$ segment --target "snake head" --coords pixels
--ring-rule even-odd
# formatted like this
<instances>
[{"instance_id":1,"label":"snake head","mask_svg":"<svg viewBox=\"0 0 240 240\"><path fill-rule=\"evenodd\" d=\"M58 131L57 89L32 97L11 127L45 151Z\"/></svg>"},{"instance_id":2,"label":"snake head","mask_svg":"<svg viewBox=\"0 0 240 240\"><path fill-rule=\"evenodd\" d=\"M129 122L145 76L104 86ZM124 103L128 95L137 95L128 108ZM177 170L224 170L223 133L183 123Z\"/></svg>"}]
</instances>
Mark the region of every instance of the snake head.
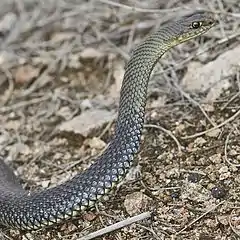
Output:
<instances>
[{"instance_id":1,"label":"snake head","mask_svg":"<svg viewBox=\"0 0 240 240\"><path fill-rule=\"evenodd\" d=\"M214 26L216 23L216 21L214 17L214 14L209 12L203 11L196 11L196 12L184 16L176 22L174 29L179 32L176 35L176 39L174 40L179 42L177 43L181 43L200 35L204 33Z\"/></svg>"}]
</instances>

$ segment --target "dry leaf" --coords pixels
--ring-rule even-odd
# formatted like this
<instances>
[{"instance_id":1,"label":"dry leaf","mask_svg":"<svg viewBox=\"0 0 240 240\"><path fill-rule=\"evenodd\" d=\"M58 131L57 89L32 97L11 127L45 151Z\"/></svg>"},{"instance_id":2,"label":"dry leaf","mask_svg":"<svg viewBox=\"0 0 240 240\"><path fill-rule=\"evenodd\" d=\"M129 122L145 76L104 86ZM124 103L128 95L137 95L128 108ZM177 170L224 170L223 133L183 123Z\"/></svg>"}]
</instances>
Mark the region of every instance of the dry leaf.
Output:
<instances>
[{"instance_id":1,"label":"dry leaf","mask_svg":"<svg viewBox=\"0 0 240 240\"><path fill-rule=\"evenodd\" d=\"M6 14L5 14L3 18L0 21L0 32L5 32L10 31L10 30L15 23L16 23L17 19L17 17L15 13L11 12L10 12Z\"/></svg>"},{"instance_id":2,"label":"dry leaf","mask_svg":"<svg viewBox=\"0 0 240 240\"><path fill-rule=\"evenodd\" d=\"M15 82L21 84L23 84L27 82L31 81L31 80L39 75L40 69L38 68L34 68L33 66L29 65L23 65L25 66L21 66L16 70L15 75Z\"/></svg>"},{"instance_id":3,"label":"dry leaf","mask_svg":"<svg viewBox=\"0 0 240 240\"><path fill-rule=\"evenodd\" d=\"M55 32L57 33L53 33L51 37L51 41L54 43L62 42L65 41L70 40L76 36L76 33L72 32Z\"/></svg>"},{"instance_id":4,"label":"dry leaf","mask_svg":"<svg viewBox=\"0 0 240 240\"><path fill-rule=\"evenodd\" d=\"M83 58L100 58L104 56L104 55L105 54L100 51L96 49L92 48L88 47L90 48L86 48L80 53L80 57Z\"/></svg>"}]
</instances>

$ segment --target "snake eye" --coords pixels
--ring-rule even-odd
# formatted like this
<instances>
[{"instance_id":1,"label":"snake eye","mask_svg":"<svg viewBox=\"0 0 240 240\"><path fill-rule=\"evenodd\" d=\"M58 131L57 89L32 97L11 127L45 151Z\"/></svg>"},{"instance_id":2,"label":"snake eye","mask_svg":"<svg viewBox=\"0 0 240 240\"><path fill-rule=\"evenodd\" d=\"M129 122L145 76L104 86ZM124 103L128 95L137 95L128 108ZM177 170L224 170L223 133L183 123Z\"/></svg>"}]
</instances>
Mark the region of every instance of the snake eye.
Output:
<instances>
[{"instance_id":1,"label":"snake eye","mask_svg":"<svg viewBox=\"0 0 240 240\"><path fill-rule=\"evenodd\" d=\"M202 24L202 22L193 22L192 25L193 30L194 29L198 29Z\"/></svg>"}]
</instances>

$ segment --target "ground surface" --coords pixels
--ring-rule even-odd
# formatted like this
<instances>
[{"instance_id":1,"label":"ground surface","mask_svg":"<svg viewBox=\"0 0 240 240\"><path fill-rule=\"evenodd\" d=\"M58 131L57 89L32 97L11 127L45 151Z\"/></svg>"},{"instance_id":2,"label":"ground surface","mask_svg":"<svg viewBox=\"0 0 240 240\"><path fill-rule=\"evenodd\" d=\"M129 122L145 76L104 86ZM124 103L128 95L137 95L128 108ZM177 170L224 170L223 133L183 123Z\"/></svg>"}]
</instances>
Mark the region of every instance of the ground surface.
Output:
<instances>
[{"instance_id":1,"label":"ground surface","mask_svg":"<svg viewBox=\"0 0 240 240\"><path fill-rule=\"evenodd\" d=\"M0 239L76 239L117 222L150 210L151 217L110 233L97 239L240 239L240 128L239 60L240 20L240 4L238 0L224 1L147 1L80 1L47 1L26 1L0 1L0 143L1 155L21 178L27 189L40 189L55 185L68 179L87 168L94 160L94 156L102 151L112 134L124 66L128 59L131 49L149 33L174 16L196 8L210 9L217 14L219 24L213 30L201 37L175 48L161 60L150 83L145 127L140 152L136 158L134 170L107 202L99 204L96 210L85 213L78 219L61 225L55 228L33 233L22 233L4 228L0 229ZM207 74L208 78L197 78L201 71ZM214 79L217 83L211 83L206 87L209 79ZM91 119L88 109L97 118ZM195 85L190 88L189 77L191 84L196 80ZM191 78L191 70L196 76ZM223 73L218 80L218 72Z\"/></svg>"}]
</instances>

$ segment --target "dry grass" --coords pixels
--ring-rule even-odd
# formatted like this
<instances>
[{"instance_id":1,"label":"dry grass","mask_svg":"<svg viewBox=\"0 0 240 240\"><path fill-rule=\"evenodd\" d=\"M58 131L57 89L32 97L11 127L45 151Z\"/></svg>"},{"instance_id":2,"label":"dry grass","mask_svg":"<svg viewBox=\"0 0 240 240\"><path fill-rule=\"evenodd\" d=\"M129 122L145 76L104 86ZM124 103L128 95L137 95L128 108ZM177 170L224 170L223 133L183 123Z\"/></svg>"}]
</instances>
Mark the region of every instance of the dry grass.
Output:
<instances>
[{"instance_id":1,"label":"dry grass","mask_svg":"<svg viewBox=\"0 0 240 240\"><path fill-rule=\"evenodd\" d=\"M175 48L162 59L150 83L150 92L146 123L152 124L145 130L142 149L137 159L141 167L141 176L121 186L108 203L99 204L96 211L84 214L80 219L61 225L56 228L34 233L23 233L3 228L0 232L0 238L7 239L76 239L128 217L124 200L132 197L132 193L141 192L147 200L146 206L139 212L150 211L154 213L152 218L129 226L108 235L102 239L236 239L240 237L239 203L240 198L239 183L239 157L240 153L239 136L239 73L231 77L232 87L225 92L220 99L213 104L213 111L205 111L200 103L204 94L185 93L179 86L189 63L194 60L206 63L239 44L240 34L240 5L238 0L225 1L221 0L150 1L72 0L47 0L39 1L29 0L13 1L5 0L0 2L0 22L7 15L9 19L5 28L0 24L0 145L1 154L23 180L27 188L41 188L64 181L90 165L92 160L88 156L94 156L101 150L92 148L77 136L57 134L55 130L56 126L85 110L87 105L93 108L106 108L117 109L118 90L114 92L119 80L116 76L116 68L123 69L132 48L148 34L173 17L194 9L206 9L215 12L220 24L202 37ZM188 136L215 127L221 131L215 137L201 134L189 139ZM107 142L112 131L110 127L93 132ZM211 191L215 186L223 188L228 193L216 200ZM164 107L152 104L161 98L165 99ZM198 183L191 183L191 178L200 177ZM150 127L160 123L162 127Z\"/></svg>"}]
</instances>

